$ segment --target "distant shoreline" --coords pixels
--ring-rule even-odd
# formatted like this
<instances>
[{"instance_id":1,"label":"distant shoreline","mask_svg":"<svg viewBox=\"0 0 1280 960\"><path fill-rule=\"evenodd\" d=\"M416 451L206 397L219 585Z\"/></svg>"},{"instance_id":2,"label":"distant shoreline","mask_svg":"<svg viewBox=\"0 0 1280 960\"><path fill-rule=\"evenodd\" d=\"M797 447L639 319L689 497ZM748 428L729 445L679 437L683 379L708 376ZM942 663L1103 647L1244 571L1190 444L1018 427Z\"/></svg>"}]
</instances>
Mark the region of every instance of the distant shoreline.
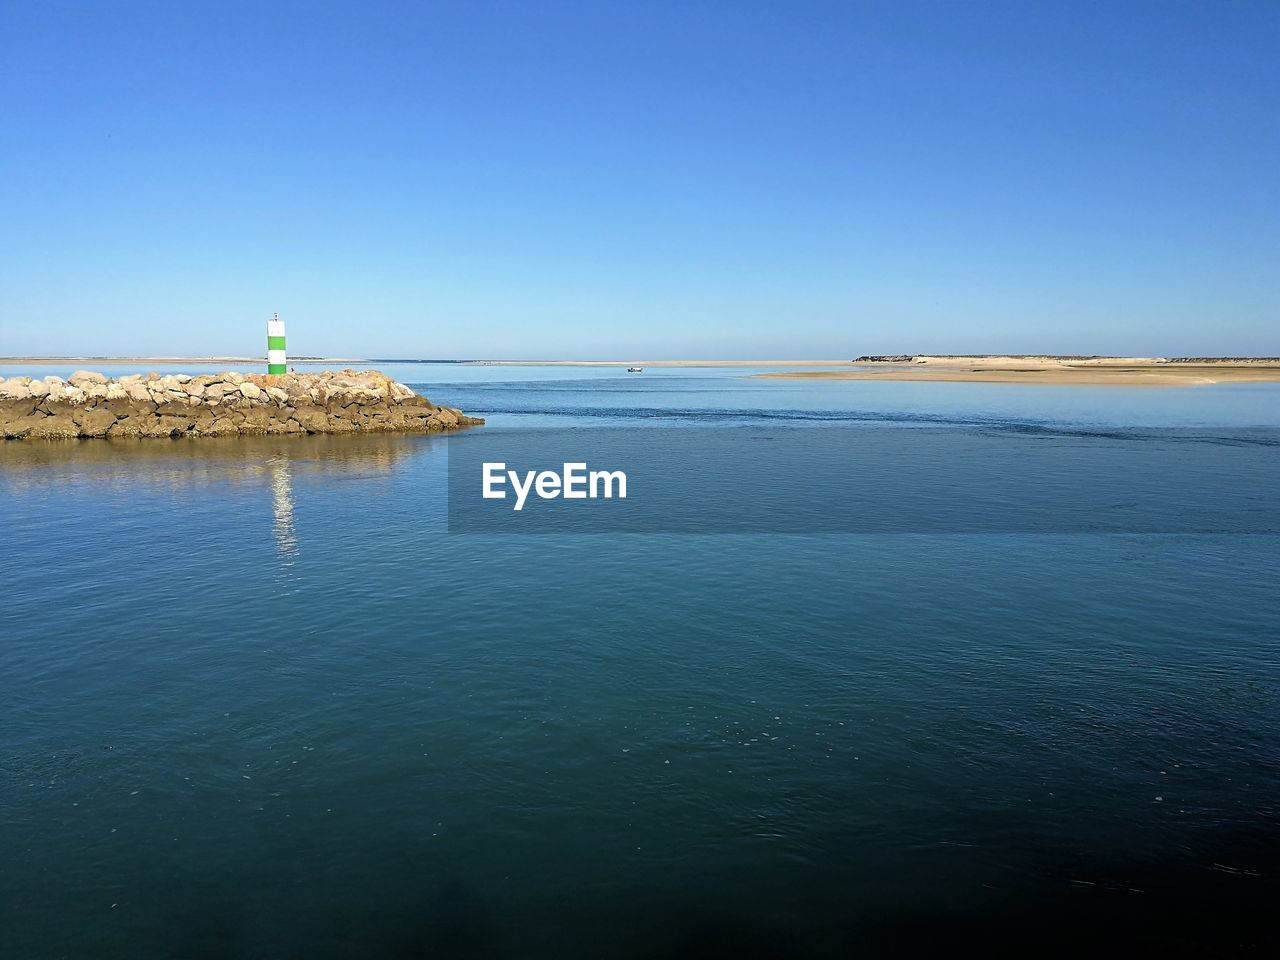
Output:
<instances>
[{"instance_id":1,"label":"distant shoreline","mask_svg":"<svg viewBox=\"0 0 1280 960\"><path fill-rule=\"evenodd\" d=\"M792 379L927 382L966 382L1056 385L1128 386L1189 386L1239 382L1280 382L1280 358L1169 358L999 355L979 356L938 355L934 356L909 356L861 357L840 371L789 371L757 375L765 379Z\"/></svg>"}]
</instances>

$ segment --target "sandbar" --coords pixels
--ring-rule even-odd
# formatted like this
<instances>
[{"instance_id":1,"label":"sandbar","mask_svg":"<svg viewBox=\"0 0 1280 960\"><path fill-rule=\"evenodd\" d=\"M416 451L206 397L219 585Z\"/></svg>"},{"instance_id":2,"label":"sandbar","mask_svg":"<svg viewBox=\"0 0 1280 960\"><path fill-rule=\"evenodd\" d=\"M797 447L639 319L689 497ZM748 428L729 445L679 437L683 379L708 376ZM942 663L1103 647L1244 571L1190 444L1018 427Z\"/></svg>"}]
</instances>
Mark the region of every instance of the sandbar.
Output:
<instances>
[{"instance_id":1,"label":"sandbar","mask_svg":"<svg viewBox=\"0 0 1280 960\"><path fill-rule=\"evenodd\" d=\"M1186 359L1115 357L994 356L916 356L906 360L880 361L860 358L839 370L790 370L755 375L761 378L786 379L940 382L964 382L1057 385L1124 386L1190 386L1223 383L1280 381L1280 358L1192 358Z\"/></svg>"}]
</instances>

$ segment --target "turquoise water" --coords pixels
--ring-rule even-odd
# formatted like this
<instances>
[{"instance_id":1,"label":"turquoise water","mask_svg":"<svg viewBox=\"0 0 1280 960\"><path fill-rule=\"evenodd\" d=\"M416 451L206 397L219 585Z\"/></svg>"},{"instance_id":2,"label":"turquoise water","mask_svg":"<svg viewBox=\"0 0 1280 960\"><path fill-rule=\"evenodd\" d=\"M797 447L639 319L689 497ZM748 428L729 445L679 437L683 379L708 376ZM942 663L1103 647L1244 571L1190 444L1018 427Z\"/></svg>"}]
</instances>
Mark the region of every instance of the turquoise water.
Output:
<instances>
[{"instance_id":1,"label":"turquoise water","mask_svg":"<svg viewBox=\"0 0 1280 960\"><path fill-rule=\"evenodd\" d=\"M1280 537L1232 535L703 535L482 536L448 533L443 488L451 437L311 438L143 443L6 444L0 451L4 605L0 612L0 955L16 957L613 957L894 955L972 941L997 950L1071 951L1090 939L1180 953L1275 946L1262 917L1280 890L1280 645L1276 617ZM828 429L852 426L1227 427L1280 425L1277 384L1166 390L751 380L740 370L383 366L433 399L489 418L488 430L680 425Z\"/></svg>"}]
</instances>

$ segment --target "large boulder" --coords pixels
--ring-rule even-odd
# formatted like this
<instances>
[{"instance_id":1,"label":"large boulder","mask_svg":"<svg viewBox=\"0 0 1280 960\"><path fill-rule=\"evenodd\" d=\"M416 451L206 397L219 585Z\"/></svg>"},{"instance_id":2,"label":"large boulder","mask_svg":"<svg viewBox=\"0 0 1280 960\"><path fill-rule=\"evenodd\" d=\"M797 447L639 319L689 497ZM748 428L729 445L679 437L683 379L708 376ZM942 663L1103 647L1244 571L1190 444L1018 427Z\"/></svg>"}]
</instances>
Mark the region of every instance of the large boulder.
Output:
<instances>
[{"instance_id":1,"label":"large boulder","mask_svg":"<svg viewBox=\"0 0 1280 960\"><path fill-rule=\"evenodd\" d=\"M186 433L192 424L190 418L164 415L150 418L142 427L140 435L146 437L176 437Z\"/></svg>"},{"instance_id":2,"label":"large boulder","mask_svg":"<svg viewBox=\"0 0 1280 960\"><path fill-rule=\"evenodd\" d=\"M293 418L305 430L310 433L324 433L330 431L330 418L321 410L311 407L298 407L295 411Z\"/></svg>"},{"instance_id":3,"label":"large boulder","mask_svg":"<svg viewBox=\"0 0 1280 960\"><path fill-rule=\"evenodd\" d=\"M4 421L3 426L4 435L6 439L20 439L29 436L34 428L49 418L43 413L30 413L25 415Z\"/></svg>"},{"instance_id":4,"label":"large boulder","mask_svg":"<svg viewBox=\"0 0 1280 960\"><path fill-rule=\"evenodd\" d=\"M274 419L275 412L273 408L258 406L243 410L243 418L241 422L242 432L246 429L265 433L267 428Z\"/></svg>"},{"instance_id":5,"label":"large boulder","mask_svg":"<svg viewBox=\"0 0 1280 960\"><path fill-rule=\"evenodd\" d=\"M73 439L79 436L79 428L69 415L62 413L44 417L32 424L31 429L24 435L30 439Z\"/></svg>"},{"instance_id":6,"label":"large boulder","mask_svg":"<svg viewBox=\"0 0 1280 960\"><path fill-rule=\"evenodd\" d=\"M109 429L116 421L115 415L108 410L100 408L85 408L73 414L72 418L77 425L81 436L90 437L101 437L106 436Z\"/></svg>"},{"instance_id":7,"label":"large boulder","mask_svg":"<svg viewBox=\"0 0 1280 960\"><path fill-rule=\"evenodd\" d=\"M0 398L19 399L26 399L32 396L29 382L26 378L14 377L0 381Z\"/></svg>"},{"instance_id":8,"label":"large boulder","mask_svg":"<svg viewBox=\"0 0 1280 960\"><path fill-rule=\"evenodd\" d=\"M203 435L216 437L223 436L233 436L239 434L239 428L235 422L229 418L224 417L216 419L206 427L202 428L201 432Z\"/></svg>"},{"instance_id":9,"label":"large boulder","mask_svg":"<svg viewBox=\"0 0 1280 960\"><path fill-rule=\"evenodd\" d=\"M112 438L136 438L142 435L143 426L150 418L146 416L128 416L117 420L108 428L107 437Z\"/></svg>"},{"instance_id":10,"label":"large boulder","mask_svg":"<svg viewBox=\"0 0 1280 960\"><path fill-rule=\"evenodd\" d=\"M348 433L357 431L359 428L357 424L340 416L331 416L329 419L329 427L328 432L333 433Z\"/></svg>"},{"instance_id":11,"label":"large boulder","mask_svg":"<svg viewBox=\"0 0 1280 960\"><path fill-rule=\"evenodd\" d=\"M0 398L0 423L7 423L35 413L38 401L33 398L20 399L12 398Z\"/></svg>"},{"instance_id":12,"label":"large boulder","mask_svg":"<svg viewBox=\"0 0 1280 960\"><path fill-rule=\"evenodd\" d=\"M123 384L126 395L131 399L140 402L150 402L152 398L150 393L144 381L138 380Z\"/></svg>"},{"instance_id":13,"label":"large boulder","mask_svg":"<svg viewBox=\"0 0 1280 960\"><path fill-rule=\"evenodd\" d=\"M268 425L267 430L267 434L292 434L305 432L301 426L296 420L290 419L281 420L277 418L272 420Z\"/></svg>"},{"instance_id":14,"label":"large boulder","mask_svg":"<svg viewBox=\"0 0 1280 960\"><path fill-rule=\"evenodd\" d=\"M89 385L104 385L108 382L108 378L103 374L96 372L82 370L74 373L68 378L68 383L77 387L83 388Z\"/></svg>"}]
</instances>

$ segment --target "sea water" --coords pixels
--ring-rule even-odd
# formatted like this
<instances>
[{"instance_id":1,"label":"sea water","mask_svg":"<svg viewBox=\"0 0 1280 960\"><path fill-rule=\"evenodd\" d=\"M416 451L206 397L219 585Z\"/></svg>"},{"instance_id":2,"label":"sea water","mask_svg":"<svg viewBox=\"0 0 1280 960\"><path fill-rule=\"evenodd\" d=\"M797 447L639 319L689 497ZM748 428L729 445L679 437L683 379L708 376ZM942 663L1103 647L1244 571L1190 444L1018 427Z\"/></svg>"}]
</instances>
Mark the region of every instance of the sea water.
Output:
<instances>
[{"instance_id":1,"label":"sea water","mask_svg":"<svg viewBox=\"0 0 1280 960\"><path fill-rule=\"evenodd\" d=\"M1161 950L1275 944L1263 921L1280 868L1280 537L1268 533L692 532L538 535L450 532L447 484L451 437L322 437L138 442L9 443L0 448L0 955L7 957L598 957L886 955L968 941L1045 952L1104 937ZM1280 428L1280 384L1172 389L765 380L739 368L645 369L379 364L432 399L490 419L480 431L705 430L919 430L925 453L940 430L1104 431L1137 450L1150 430ZM11 368L4 375L72 372Z\"/></svg>"}]
</instances>

